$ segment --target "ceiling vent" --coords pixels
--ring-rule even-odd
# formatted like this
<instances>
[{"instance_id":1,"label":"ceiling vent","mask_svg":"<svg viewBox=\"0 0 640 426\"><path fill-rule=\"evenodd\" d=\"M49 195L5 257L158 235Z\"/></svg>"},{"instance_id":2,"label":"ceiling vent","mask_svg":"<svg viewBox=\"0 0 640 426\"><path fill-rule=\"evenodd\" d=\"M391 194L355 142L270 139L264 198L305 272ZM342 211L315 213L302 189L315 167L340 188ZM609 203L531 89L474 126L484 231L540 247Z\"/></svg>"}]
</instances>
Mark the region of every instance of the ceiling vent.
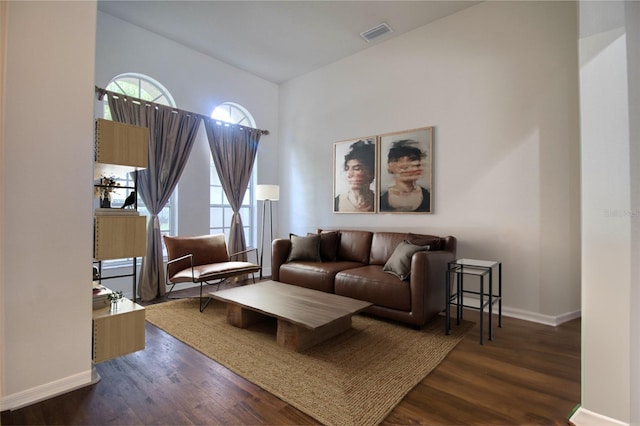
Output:
<instances>
[{"instance_id":1,"label":"ceiling vent","mask_svg":"<svg viewBox=\"0 0 640 426\"><path fill-rule=\"evenodd\" d=\"M359 34L368 42L370 42L375 39L385 34L389 33L393 31L389 25L385 23L382 23L374 27Z\"/></svg>"}]
</instances>

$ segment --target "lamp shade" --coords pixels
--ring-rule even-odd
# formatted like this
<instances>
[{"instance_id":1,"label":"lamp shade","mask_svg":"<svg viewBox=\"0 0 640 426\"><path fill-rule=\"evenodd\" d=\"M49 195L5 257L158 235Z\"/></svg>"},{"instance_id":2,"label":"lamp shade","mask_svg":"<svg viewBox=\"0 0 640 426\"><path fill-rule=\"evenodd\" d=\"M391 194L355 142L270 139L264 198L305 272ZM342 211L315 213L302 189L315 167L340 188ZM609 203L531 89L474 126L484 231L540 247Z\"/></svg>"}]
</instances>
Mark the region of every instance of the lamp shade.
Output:
<instances>
[{"instance_id":1,"label":"lamp shade","mask_svg":"<svg viewBox=\"0 0 640 426\"><path fill-rule=\"evenodd\" d=\"M264 200L279 201L279 185L270 185L260 184L256 186L256 200Z\"/></svg>"}]
</instances>

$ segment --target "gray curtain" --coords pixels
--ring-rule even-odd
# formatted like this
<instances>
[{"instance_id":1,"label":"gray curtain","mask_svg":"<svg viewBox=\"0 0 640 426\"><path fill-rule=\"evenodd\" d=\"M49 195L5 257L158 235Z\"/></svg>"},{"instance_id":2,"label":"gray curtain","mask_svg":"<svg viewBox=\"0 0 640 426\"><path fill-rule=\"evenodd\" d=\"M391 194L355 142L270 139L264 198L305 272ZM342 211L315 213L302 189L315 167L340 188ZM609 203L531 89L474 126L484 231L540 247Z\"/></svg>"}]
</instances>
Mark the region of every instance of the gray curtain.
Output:
<instances>
[{"instance_id":1,"label":"gray curtain","mask_svg":"<svg viewBox=\"0 0 640 426\"><path fill-rule=\"evenodd\" d=\"M229 253L236 253L246 249L246 243L241 216L239 212L245 193L249 183L258 148L259 141L262 134L261 130L217 123L214 119L204 118L205 126L213 160L221 183L226 196L233 211L231 222L229 240ZM246 260L246 256L242 258Z\"/></svg>"},{"instance_id":2,"label":"gray curtain","mask_svg":"<svg viewBox=\"0 0 640 426\"><path fill-rule=\"evenodd\" d=\"M125 123L149 128L148 168L138 172L138 186L139 194L150 214L147 223L147 251L142 263L137 292L143 301L149 301L165 294L166 290L163 264L162 245L158 215L168 201L181 175L193 146L202 116L160 105L134 101L122 95L113 96L109 93L108 100L113 120Z\"/></svg>"}]
</instances>

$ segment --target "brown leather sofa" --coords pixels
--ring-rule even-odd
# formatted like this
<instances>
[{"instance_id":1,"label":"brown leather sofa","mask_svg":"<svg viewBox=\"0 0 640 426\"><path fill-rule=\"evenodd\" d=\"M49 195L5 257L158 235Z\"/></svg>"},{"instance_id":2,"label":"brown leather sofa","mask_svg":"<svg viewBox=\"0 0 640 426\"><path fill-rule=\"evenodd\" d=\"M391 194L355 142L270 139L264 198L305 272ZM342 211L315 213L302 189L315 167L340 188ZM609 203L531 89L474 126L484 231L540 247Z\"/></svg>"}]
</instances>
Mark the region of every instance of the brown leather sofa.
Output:
<instances>
[{"instance_id":1,"label":"brown leather sofa","mask_svg":"<svg viewBox=\"0 0 640 426\"><path fill-rule=\"evenodd\" d=\"M275 239L272 244L272 280L368 301L374 304L365 312L420 327L445 309L445 284L447 263L456 259L456 238L451 236L442 237L409 233L387 232L373 232L362 230L318 230L321 240L321 258L313 260L291 260L292 239ZM410 275L404 279L383 270L399 245L407 246L407 242L422 246L429 246L429 250L422 250L409 255L407 261L410 265Z\"/></svg>"}]
</instances>

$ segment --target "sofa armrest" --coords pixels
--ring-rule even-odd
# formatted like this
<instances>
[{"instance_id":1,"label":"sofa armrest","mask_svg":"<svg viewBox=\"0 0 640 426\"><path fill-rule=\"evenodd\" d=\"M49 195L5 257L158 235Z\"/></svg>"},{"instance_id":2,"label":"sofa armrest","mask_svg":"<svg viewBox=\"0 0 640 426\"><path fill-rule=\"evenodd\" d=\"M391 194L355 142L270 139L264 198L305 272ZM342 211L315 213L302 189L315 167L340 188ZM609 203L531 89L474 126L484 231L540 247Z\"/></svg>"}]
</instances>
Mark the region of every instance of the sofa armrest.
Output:
<instances>
[{"instance_id":1,"label":"sofa armrest","mask_svg":"<svg viewBox=\"0 0 640 426\"><path fill-rule=\"evenodd\" d=\"M422 251L414 254L412 258L410 280L412 312L419 318L423 319L427 319L432 317L445 309L446 287L446 272L448 263L454 260L455 254L449 251Z\"/></svg>"},{"instance_id":2,"label":"sofa armrest","mask_svg":"<svg viewBox=\"0 0 640 426\"><path fill-rule=\"evenodd\" d=\"M281 265L285 263L290 253L291 249L291 241L292 240L288 239L281 238L273 240L272 245L271 268L272 280L279 281L279 270Z\"/></svg>"}]
</instances>

